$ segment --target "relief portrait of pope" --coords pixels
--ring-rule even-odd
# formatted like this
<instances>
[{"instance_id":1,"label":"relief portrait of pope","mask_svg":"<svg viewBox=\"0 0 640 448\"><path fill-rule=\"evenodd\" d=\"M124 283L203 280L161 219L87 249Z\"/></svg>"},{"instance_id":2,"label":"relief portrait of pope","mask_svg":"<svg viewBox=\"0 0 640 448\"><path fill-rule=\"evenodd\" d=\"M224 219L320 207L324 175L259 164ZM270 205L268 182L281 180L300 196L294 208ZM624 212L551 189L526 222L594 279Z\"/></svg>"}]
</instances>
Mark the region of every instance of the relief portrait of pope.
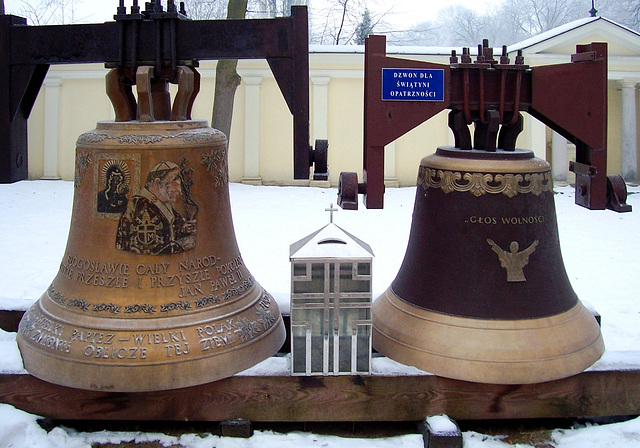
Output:
<instances>
[{"instance_id":1,"label":"relief portrait of pope","mask_svg":"<svg viewBox=\"0 0 640 448\"><path fill-rule=\"evenodd\" d=\"M134 253L155 255L180 253L194 248L196 243L197 222L194 215L190 218L185 218L175 207L179 198L185 201L184 177L180 166L170 161L161 161L150 169L144 186L128 203L126 208L119 221L116 237L116 248Z\"/></svg>"}]
</instances>

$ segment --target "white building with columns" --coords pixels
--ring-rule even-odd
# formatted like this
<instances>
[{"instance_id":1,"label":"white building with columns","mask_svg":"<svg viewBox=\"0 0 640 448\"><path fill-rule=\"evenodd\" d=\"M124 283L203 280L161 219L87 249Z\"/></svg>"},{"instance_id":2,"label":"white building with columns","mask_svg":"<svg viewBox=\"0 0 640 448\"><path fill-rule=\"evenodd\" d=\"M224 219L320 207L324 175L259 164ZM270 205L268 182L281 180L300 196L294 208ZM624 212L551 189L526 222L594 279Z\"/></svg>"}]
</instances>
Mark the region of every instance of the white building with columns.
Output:
<instances>
[{"instance_id":1,"label":"white building with columns","mask_svg":"<svg viewBox=\"0 0 640 448\"><path fill-rule=\"evenodd\" d=\"M629 183L638 184L638 110L637 85L640 81L640 34L605 18L595 17L573 22L509 47L512 61L517 50L523 50L526 65L535 66L569 62L577 44L607 41L609 54L608 123L608 174L621 174ZM114 114L105 93L104 77L107 71L99 64L51 66L29 120L29 177L33 179L74 179L75 141L79 135L94 128L97 121L113 119ZM310 185L309 181L293 181L292 117L265 60L242 60L237 67L243 81L236 94L230 140L229 161L230 181L254 184L283 185ZM337 185L340 171L357 171L362 176L363 90L363 46L310 47L310 139L328 139L330 178L319 185ZM387 146L385 153L385 178L388 186L414 185L420 159L440 146L453 144L453 136L448 128L446 110ZM572 173L568 173L568 162L573 156L573 146L538 121L525 114L525 129L518 139L517 146L534 150L538 156L551 162L555 182L572 182ZM193 117L211 119L216 61L202 61L200 69L202 80L201 91L194 106ZM451 48L433 47L387 47L387 54L391 56L448 64ZM478 44L470 41L472 50Z\"/></svg>"}]
</instances>

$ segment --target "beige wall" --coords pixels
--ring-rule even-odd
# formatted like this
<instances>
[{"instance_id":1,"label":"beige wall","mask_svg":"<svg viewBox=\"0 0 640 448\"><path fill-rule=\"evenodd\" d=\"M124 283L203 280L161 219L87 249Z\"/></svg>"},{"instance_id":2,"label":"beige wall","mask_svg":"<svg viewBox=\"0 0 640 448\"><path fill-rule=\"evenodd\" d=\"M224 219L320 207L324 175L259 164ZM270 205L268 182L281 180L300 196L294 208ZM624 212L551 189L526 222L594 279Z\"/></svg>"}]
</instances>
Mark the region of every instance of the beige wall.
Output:
<instances>
[{"instance_id":1,"label":"beige wall","mask_svg":"<svg viewBox=\"0 0 640 448\"><path fill-rule=\"evenodd\" d=\"M97 121L113 118L113 113L105 93L104 82L105 70L99 64L66 66L52 66L29 119L29 178L37 179L46 175L45 160L51 161L54 153L58 165L55 171L59 177L69 180L74 177L74 146L78 135L94 128ZM236 94L229 155L230 180L240 183L245 177L245 166L251 157L251 145L259 145L259 176L263 184L301 184L293 181L292 118L265 60L250 60L239 62L239 71L245 79L252 78L251 95L246 94L248 87L243 81ZM330 185L337 185L340 171L356 171L362 178L363 87L363 55L359 53L341 53L311 52L310 57L310 76L329 80L326 90L326 110L319 109L320 117L315 116L313 82L310 83L311 142L315 137L314 123L326 124L326 136L329 141ZM395 172L388 177L396 178L399 185L414 185L420 158L434 151L437 146L452 144L452 135L448 128L445 111L397 140L395 144ZM620 173L620 123L621 97L617 81L611 80L609 86L609 173ZM214 85L215 62L207 61L201 64L202 88L194 106L193 117L210 120ZM527 116L524 130L517 142L517 147L533 149L539 157L545 157L549 137L544 126ZM619 57L611 63L616 72L628 71L640 73L640 64L631 66ZM429 60L440 63L448 63L448 55L399 55L407 58Z\"/></svg>"}]
</instances>

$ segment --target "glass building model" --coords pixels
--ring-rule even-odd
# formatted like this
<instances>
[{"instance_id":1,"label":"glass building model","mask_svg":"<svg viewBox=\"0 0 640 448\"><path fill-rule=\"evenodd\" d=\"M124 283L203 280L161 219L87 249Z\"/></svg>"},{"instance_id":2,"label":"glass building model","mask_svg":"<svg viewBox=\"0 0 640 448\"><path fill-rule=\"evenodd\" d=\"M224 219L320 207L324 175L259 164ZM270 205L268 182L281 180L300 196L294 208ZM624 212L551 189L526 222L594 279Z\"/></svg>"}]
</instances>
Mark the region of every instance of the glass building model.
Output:
<instances>
[{"instance_id":1,"label":"glass building model","mask_svg":"<svg viewBox=\"0 0 640 448\"><path fill-rule=\"evenodd\" d=\"M366 374L370 373L371 351L372 255L371 247L332 222L290 246L291 276L291 375L337 375Z\"/></svg>"}]
</instances>

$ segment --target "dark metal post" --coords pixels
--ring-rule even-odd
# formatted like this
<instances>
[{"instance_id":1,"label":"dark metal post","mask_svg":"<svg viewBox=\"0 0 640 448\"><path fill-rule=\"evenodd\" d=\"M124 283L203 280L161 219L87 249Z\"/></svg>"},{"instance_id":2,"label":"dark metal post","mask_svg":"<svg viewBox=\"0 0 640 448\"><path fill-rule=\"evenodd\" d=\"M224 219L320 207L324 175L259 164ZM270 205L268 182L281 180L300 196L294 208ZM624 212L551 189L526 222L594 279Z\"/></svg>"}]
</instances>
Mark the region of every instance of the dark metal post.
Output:
<instances>
[{"instance_id":1,"label":"dark metal post","mask_svg":"<svg viewBox=\"0 0 640 448\"><path fill-rule=\"evenodd\" d=\"M5 183L26 179L28 174L27 133L27 120L37 96L39 89L48 69L48 64L37 64L13 67L10 63L12 56L11 27L15 25L26 25L26 20L20 17L9 15L0 16L0 60L7 62L0 64L0 141L2 141L2 149L0 153L0 182Z\"/></svg>"},{"instance_id":2,"label":"dark metal post","mask_svg":"<svg viewBox=\"0 0 640 448\"><path fill-rule=\"evenodd\" d=\"M308 46L308 16L306 8L291 8L294 42L293 73L296 73L293 78L294 86L294 107L292 111L294 118L293 126L294 152L294 179L309 179L310 155L309 110L309 69Z\"/></svg>"}]
</instances>

